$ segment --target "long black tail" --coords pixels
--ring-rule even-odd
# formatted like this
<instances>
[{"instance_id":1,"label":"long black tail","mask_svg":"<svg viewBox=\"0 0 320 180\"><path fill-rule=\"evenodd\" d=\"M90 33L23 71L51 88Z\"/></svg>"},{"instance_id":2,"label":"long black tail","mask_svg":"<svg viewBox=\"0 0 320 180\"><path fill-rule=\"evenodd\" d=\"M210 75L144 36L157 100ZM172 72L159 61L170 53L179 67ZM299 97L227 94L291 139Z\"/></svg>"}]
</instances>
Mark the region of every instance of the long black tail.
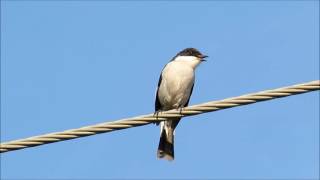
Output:
<instances>
[{"instance_id":1,"label":"long black tail","mask_svg":"<svg viewBox=\"0 0 320 180\"><path fill-rule=\"evenodd\" d=\"M177 125L179 121L180 120L169 121L171 120L167 121L161 122L161 132L159 144L157 153L157 157L159 158L163 158L170 161L174 160L174 130Z\"/></svg>"}]
</instances>

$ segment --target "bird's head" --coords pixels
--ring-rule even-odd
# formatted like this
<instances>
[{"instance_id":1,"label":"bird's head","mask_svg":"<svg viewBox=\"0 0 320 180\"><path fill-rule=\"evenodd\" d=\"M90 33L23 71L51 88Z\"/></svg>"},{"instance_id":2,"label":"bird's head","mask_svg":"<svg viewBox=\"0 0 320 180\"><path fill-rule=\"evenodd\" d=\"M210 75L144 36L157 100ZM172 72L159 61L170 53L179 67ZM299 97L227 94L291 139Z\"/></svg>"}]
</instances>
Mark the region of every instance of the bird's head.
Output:
<instances>
[{"instance_id":1,"label":"bird's head","mask_svg":"<svg viewBox=\"0 0 320 180\"><path fill-rule=\"evenodd\" d=\"M194 48L187 48L183 50L178 53L177 56L190 56L195 57L200 61L207 61L203 58L209 57L207 55L203 55L200 51Z\"/></svg>"},{"instance_id":2,"label":"bird's head","mask_svg":"<svg viewBox=\"0 0 320 180\"><path fill-rule=\"evenodd\" d=\"M203 55L200 51L194 48L187 48L181 51L174 57L172 61L181 61L186 62L192 66L194 68L198 66L201 62L206 61L207 55Z\"/></svg>"}]
</instances>

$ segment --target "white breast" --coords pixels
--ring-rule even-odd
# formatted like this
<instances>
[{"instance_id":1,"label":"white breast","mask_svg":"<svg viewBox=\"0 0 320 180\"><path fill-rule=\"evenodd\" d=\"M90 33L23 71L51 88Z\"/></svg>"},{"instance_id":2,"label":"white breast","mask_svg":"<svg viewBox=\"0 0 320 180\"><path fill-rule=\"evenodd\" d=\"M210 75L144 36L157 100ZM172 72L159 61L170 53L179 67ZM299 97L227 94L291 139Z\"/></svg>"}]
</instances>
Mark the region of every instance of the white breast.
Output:
<instances>
[{"instance_id":1,"label":"white breast","mask_svg":"<svg viewBox=\"0 0 320 180\"><path fill-rule=\"evenodd\" d=\"M192 87L194 83L194 68L193 63L184 61L176 61L176 60L169 63L165 67L162 72L162 80L158 92L158 97L160 102L162 106L162 110L167 110L182 107L186 104L190 96Z\"/></svg>"}]
</instances>

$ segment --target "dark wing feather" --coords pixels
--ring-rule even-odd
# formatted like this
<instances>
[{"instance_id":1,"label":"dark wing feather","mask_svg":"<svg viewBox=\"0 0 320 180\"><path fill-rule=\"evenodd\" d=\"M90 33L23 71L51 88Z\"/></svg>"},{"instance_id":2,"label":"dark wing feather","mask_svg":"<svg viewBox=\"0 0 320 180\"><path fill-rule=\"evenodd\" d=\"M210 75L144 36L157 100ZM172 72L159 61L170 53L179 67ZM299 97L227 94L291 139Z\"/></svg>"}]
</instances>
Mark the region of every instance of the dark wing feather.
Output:
<instances>
[{"instance_id":1,"label":"dark wing feather","mask_svg":"<svg viewBox=\"0 0 320 180\"><path fill-rule=\"evenodd\" d=\"M161 110L162 106L161 108L161 104L158 97L158 93L159 89L162 79L162 73L161 73L158 83L158 85L156 95L155 106L155 110L156 112L160 110Z\"/></svg>"},{"instance_id":2,"label":"dark wing feather","mask_svg":"<svg viewBox=\"0 0 320 180\"><path fill-rule=\"evenodd\" d=\"M189 103L190 99L191 96L193 91L194 86L194 82L193 84L190 92L190 94L189 98L184 106L185 107L187 107Z\"/></svg>"}]
</instances>

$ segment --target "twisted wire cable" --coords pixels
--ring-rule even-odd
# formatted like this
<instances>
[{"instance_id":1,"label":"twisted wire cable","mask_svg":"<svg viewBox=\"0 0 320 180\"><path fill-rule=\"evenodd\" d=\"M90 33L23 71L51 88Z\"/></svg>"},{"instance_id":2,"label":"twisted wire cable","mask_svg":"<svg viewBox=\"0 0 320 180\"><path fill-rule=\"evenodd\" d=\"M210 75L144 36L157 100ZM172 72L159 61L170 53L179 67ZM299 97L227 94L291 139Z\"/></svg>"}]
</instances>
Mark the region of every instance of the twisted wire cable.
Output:
<instances>
[{"instance_id":1,"label":"twisted wire cable","mask_svg":"<svg viewBox=\"0 0 320 180\"><path fill-rule=\"evenodd\" d=\"M58 132L16 140L0 144L0 153L2 153L25 148L37 146L62 141L93 135L101 133L105 133L113 131L139 126L145 125L152 123L180 117L190 116L219 110L233 107L240 106L273 99L319 90L320 88L320 80L310 82L276 89L263 91L255 93L225 99L217 101L212 101L204 103L186 107L182 109L165 111L155 114L154 113L136 117L110 122L106 122L94 125Z\"/></svg>"}]
</instances>

